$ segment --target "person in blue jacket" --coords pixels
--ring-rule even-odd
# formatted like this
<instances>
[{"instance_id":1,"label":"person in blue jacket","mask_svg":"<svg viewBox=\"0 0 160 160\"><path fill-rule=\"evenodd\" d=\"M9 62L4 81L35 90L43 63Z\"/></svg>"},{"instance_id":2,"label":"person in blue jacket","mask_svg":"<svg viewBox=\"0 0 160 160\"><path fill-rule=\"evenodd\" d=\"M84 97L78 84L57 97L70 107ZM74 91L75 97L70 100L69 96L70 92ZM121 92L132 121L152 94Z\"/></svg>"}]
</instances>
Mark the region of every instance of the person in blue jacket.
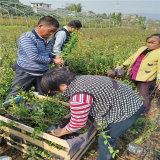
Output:
<instances>
[{"instance_id":1,"label":"person in blue jacket","mask_svg":"<svg viewBox=\"0 0 160 160\"><path fill-rule=\"evenodd\" d=\"M51 41L50 36L55 32L56 32L59 27L59 22L54 18L50 16L45 16L39 20L37 27L31 31L25 33L21 35L18 41L18 59L15 65L14 66L16 69L16 74L14 78L13 83L11 87L11 91L8 96L7 95L6 101L10 99L13 95L15 97L20 91L21 87L24 90L28 91L32 86L35 86L35 90L43 94L45 93L42 89L40 83L42 77L45 72L49 70L49 64L55 63L56 64L62 64L63 62L59 55L54 56L51 52Z\"/></svg>"}]
</instances>

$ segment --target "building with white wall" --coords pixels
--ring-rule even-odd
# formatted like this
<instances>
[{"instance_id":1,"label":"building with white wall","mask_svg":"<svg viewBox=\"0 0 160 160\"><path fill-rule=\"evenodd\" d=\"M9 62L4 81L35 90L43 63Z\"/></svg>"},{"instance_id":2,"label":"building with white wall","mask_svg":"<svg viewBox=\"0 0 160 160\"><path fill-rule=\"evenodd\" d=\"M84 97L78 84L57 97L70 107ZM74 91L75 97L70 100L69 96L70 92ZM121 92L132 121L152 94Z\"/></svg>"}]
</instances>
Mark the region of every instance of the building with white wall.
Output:
<instances>
[{"instance_id":1,"label":"building with white wall","mask_svg":"<svg viewBox=\"0 0 160 160\"><path fill-rule=\"evenodd\" d=\"M37 14L38 10L42 9L47 10L51 10L51 4L41 3L31 3L31 7L33 8L33 12L34 10Z\"/></svg>"}]
</instances>

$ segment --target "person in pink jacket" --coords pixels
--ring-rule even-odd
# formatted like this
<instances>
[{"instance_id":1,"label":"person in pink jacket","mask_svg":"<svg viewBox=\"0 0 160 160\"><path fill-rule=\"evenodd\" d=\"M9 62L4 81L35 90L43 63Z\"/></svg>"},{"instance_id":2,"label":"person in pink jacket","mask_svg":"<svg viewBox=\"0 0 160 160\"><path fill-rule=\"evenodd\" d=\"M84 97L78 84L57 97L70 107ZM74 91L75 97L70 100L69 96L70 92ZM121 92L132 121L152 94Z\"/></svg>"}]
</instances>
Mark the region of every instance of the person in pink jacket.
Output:
<instances>
[{"instance_id":1,"label":"person in pink jacket","mask_svg":"<svg viewBox=\"0 0 160 160\"><path fill-rule=\"evenodd\" d=\"M129 66L128 73L129 74L132 81L133 83L134 81L137 86L137 91L140 93L138 94L144 98L143 102L144 106L144 109L142 115L143 115L147 114L148 110L149 102L149 89L151 82L152 81L157 77L157 86L160 91L160 83L159 85L160 77L160 34L154 34L152 35L146 39L147 45L140 48L120 66L118 66L114 69L121 69L125 66Z\"/></svg>"}]
</instances>

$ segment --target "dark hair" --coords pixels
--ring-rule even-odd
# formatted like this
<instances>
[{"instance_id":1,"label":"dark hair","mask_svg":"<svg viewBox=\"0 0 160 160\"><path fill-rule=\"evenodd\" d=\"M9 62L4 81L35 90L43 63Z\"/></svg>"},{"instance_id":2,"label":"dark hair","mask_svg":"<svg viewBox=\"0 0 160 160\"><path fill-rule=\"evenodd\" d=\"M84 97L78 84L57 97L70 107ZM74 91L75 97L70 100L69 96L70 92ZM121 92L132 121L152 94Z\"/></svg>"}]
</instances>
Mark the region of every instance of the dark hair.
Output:
<instances>
[{"instance_id":1,"label":"dark hair","mask_svg":"<svg viewBox=\"0 0 160 160\"><path fill-rule=\"evenodd\" d=\"M59 28L59 23L56 19L51 16L46 16L42 18L41 18L38 23L38 25L43 22L45 24L48 26L51 26L49 27L53 26L57 28Z\"/></svg>"},{"instance_id":2,"label":"dark hair","mask_svg":"<svg viewBox=\"0 0 160 160\"><path fill-rule=\"evenodd\" d=\"M43 90L47 92L50 91L60 91L60 84L65 84L69 85L73 79L74 79L76 75L75 74L68 71L64 69L57 68L53 68L51 69L44 74L41 80L41 86Z\"/></svg>"},{"instance_id":3,"label":"dark hair","mask_svg":"<svg viewBox=\"0 0 160 160\"><path fill-rule=\"evenodd\" d=\"M78 20L72 20L74 21L70 21L68 24L68 26L73 27L76 29L77 28L82 27L82 25L80 21Z\"/></svg>"},{"instance_id":4,"label":"dark hair","mask_svg":"<svg viewBox=\"0 0 160 160\"><path fill-rule=\"evenodd\" d=\"M146 42L147 42L149 38L155 37L155 36L159 38L159 44L160 42L160 34L156 33L158 34L154 34L149 37L147 37Z\"/></svg>"}]
</instances>

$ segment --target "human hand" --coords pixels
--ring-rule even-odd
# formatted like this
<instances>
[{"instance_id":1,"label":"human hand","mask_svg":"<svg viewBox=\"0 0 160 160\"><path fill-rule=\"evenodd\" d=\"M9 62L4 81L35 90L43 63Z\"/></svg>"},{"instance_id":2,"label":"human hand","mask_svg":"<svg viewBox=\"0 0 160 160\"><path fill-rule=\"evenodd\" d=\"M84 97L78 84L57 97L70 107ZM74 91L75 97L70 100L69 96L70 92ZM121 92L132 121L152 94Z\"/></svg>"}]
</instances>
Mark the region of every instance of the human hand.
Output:
<instances>
[{"instance_id":1,"label":"human hand","mask_svg":"<svg viewBox=\"0 0 160 160\"><path fill-rule=\"evenodd\" d=\"M60 137L64 135L72 133L73 132L69 132L64 128L66 127L62 128L58 127L56 130L46 131L48 132L52 135L58 137Z\"/></svg>"},{"instance_id":2,"label":"human hand","mask_svg":"<svg viewBox=\"0 0 160 160\"><path fill-rule=\"evenodd\" d=\"M62 135L61 136L62 128L58 127L56 130L46 131L47 132L51 134L52 135L56 136L57 137L61 137Z\"/></svg>"},{"instance_id":3,"label":"human hand","mask_svg":"<svg viewBox=\"0 0 160 160\"><path fill-rule=\"evenodd\" d=\"M123 65L119 66L118 66L114 69L121 69L125 66Z\"/></svg>"},{"instance_id":4,"label":"human hand","mask_svg":"<svg viewBox=\"0 0 160 160\"><path fill-rule=\"evenodd\" d=\"M61 58L59 54L56 56L55 57L53 60L54 60L54 63L59 64L63 64L63 60Z\"/></svg>"}]
</instances>

